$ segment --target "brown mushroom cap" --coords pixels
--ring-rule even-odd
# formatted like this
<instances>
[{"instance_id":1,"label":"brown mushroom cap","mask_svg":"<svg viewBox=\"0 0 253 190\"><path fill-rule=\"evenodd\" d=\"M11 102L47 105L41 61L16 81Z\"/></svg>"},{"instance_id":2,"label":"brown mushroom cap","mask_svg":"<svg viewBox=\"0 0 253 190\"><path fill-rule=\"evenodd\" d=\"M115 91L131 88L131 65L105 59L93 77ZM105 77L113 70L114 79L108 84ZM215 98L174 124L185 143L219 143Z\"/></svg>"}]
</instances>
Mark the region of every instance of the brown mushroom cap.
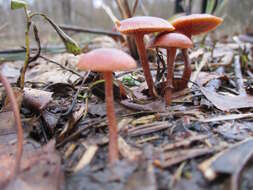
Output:
<instances>
[{"instance_id":1,"label":"brown mushroom cap","mask_svg":"<svg viewBox=\"0 0 253 190\"><path fill-rule=\"evenodd\" d=\"M127 35L131 34L140 33L147 34L145 33L162 32L169 32L174 30L174 27L167 21L163 19L155 17L145 16L136 16L138 17L134 17L123 20L116 24L117 30L122 33Z\"/></svg>"},{"instance_id":2,"label":"brown mushroom cap","mask_svg":"<svg viewBox=\"0 0 253 190\"><path fill-rule=\"evenodd\" d=\"M181 32L188 35L196 35L200 34L205 33L214 29L218 26L223 22L223 19L212 15L206 14L191 14L193 15L183 16L179 18L178 18L171 22L171 24L175 27L176 31Z\"/></svg>"},{"instance_id":3,"label":"brown mushroom cap","mask_svg":"<svg viewBox=\"0 0 253 190\"><path fill-rule=\"evenodd\" d=\"M127 71L136 68L136 63L134 59L131 56L124 52L120 50L112 48L99 48L82 55L81 56L77 65L78 69L83 70L88 70L104 72L123 71Z\"/></svg>"},{"instance_id":4,"label":"brown mushroom cap","mask_svg":"<svg viewBox=\"0 0 253 190\"><path fill-rule=\"evenodd\" d=\"M163 33L159 35L153 40L148 43L147 47L149 48L153 48L157 47L162 48L170 48L170 47L186 49L184 48L190 48L193 46L193 42L186 36L184 34L178 33L174 33L174 32L172 33Z\"/></svg>"}]
</instances>

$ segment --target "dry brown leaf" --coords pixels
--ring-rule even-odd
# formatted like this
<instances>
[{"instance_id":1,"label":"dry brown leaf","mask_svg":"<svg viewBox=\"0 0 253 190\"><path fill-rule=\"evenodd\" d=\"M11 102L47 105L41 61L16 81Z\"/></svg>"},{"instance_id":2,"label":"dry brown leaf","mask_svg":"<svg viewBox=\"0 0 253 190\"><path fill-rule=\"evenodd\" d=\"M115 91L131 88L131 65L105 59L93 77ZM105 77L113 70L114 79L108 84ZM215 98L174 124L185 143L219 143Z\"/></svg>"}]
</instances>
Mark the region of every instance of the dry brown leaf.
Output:
<instances>
[{"instance_id":1,"label":"dry brown leaf","mask_svg":"<svg viewBox=\"0 0 253 190\"><path fill-rule=\"evenodd\" d=\"M197 77L196 81L198 85L203 86L211 80L216 79L220 79L218 78L224 77L224 75L216 73L200 72Z\"/></svg>"},{"instance_id":2,"label":"dry brown leaf","mask_svg":"<svg viewBox=\"0 0 253 190\"><path fill-rule=\"evenodd\" d=\"M249 156L252 156L253 152L252 145L253 147L253 139L251 138L250 138L234 145L228 149L222 152L215 155L211 158L203 162L199 165L200 170L202 171L205 177L209 180L214 180L217 176L218 173L232 174L238 170L238 167L242 167L241 162L242 164L246 158L247 160Z\"/></svg>"},{"instance_id":3,"label":"dry brown leaf","mask_svg":"<svg viewBox=\"0 0 253 190\"><path fill-rule=\"evenodd\" d=\"M29 88L24 88L24 104L28 107L35 111L40 112L45 109L49 102L52 101L52 94L54 93L41 90Z\"/></svg>"},{"instance_id":4,"label":"dry brown leaf","mask_svg":"<svg viewBox=\"0 0 253 190\"><path fill-rule=\"evenodd\" d=\"M59 155L55 151L55 143L52 141L47 144L47 145L36 151L32 150L28 150L24 152L24 156L22 160L21 166L21 170L17 177L13 180L9 182L5 188L7 190L42 190L46 189L51 190L58 190L62 187L63 183L63 174L60 167L61 161ZM13 165L14 159L11 155L6 152L5 154L2 154L0 165L5 167L5 169L0 171L1 176L6 176L8 173L10 165ZM3 182L3 178L1 177L1 182ZM10 150L7 151L10 152Z\"/></svg>"},{"instance_id":5,"label":"dry brown leaf","mask_svg":"<svg viewBox=\"0 0 253 190\"><path fill-rule=\"evenodd\" d=\"M232 109L246 108L250 108L253 107L253 96L247 95L234 96L224 95L218 94L217 92L211 91L204 87L200 87L200 89L204 95L214 106L223 111L228 111Z\"/></svg>"}]
</instances>

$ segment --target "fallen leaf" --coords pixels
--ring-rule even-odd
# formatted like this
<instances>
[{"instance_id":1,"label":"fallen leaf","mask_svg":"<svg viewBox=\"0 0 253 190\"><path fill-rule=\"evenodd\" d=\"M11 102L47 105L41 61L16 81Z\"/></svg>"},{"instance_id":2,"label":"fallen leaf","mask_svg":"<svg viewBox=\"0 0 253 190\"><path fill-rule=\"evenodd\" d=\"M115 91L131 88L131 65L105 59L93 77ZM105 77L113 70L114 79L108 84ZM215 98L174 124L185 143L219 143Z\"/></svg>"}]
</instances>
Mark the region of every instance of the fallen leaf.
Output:
<instances>
[{"instance_id":1,"label":"fallen leaf","mask_svg":"<svg viewBox=\"0 0 253 190\"><path fill-rule=\"evenodd\" d=\"M204 72L200 72L198 75L196 80L198 85L203 86L211 80L216 79L218 79L224 77L224 75L223 74L213 73Z\"/></svg>"},{"instance_id":2,"label":"fallen leaf","mask_svg":"<svg viewBox=\"0 0 253 190\"><path fill-rule=\"evenodd\" d=\"M9 182L5 188L5 190L42 190L46 189L51 190L60 190L63 186L63 173L60 166L61 160L59 156L55 151L55 143L52 141L45 146L38 150L32 150L32 154L29 150L24 151L24 155L25 155L22 159L21 168L20 173L13 180ZM6 156L1 159L0 157L1 162L0 162L2 166L8 167L4 170L0 170L0 176L8 174L9 168L14 163L14 157L9 154L4 154L10 157L8 159ZM1 182L3 182L3 178L1 176ZM6 161L7 158L7 163Z\"/></svg>"},{"instance_id":3,"label":"fallen leaf","mask_svg":"<svg viewBox=\"0 0 253 190\"><path fill-rule=\"evenodd\" d=\"M247 95L231 96L227 95L223 95L216 93L218 92L211 91L204 87L200 87L201 92L204 94L204 95L214 106L223 111L228 111L232 109L246 108L250 108L253 107L253 96Z\"/></svg>"},{"instance_id":4,"label":"fallen leaf","mask_svg":"<svg viewBox=\"0 0 253 190\"><path fill-rule=\"evenodd\" d=\"M253 154L253 148L252 150L253 144L253 139L251 138L243 141L234 145L228 149L215 155L211 158L203 162L199 165L199 168L207 179L209 180L213 180L218 176L216 175L220 173L227 174L232 174L238 170L238 167L241 167L241 163L251 155Z\"/></svg>"},{"instance_id":5,"label":"fallen leaf","mask_svg":"<svg viewBox=\"0 0 253 190\"><path fill-rule=\"evenodd\" d=\"M0 136L2 135L6 135L11 133L15 133L16 132L15 125L15 120L14 115L12 111L8 111L6 112L1 112L0 115Z\"/></svg>"},{"instance_id":6,"label":"fallen leaf","mask_svg":"<svg viewBox=\"0 0 253 190\"><path fill-rule=\"evenodd\" d=\"M52 92L49 92L37 89L28 88L24 88L24 105L25 105L35 111L40 112L45 109L48 104L52 101Z\"/></svg>"}]
</instances>

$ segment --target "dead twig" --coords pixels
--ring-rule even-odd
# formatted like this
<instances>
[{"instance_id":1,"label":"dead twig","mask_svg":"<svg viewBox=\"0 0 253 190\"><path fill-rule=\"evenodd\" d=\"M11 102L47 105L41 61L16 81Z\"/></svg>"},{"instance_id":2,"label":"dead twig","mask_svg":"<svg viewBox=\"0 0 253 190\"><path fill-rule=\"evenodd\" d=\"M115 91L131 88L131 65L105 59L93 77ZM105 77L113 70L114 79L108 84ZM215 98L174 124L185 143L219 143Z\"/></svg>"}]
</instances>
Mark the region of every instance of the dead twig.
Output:
<instances>
[{"instance_id":1,"label":"dead twig","mask_svg":"<svg viewBox=\"0 0 253 190\"><path fill-rule=\"evenodd\" d=\"M132 137L140 136L149 134L161 131L162 130L164 130L172 126L172 125L167 122L154 122L150 124L144 124L146 125L139 126L135 128L131 129L128 130L128 135Z\"/></svg>"},{"instance_id":2,"label":"dead twig","mask_svg":"<svg viewBox=\"0 0 253 190\"><path fill-rule=\"evenodd\" d=\"M167 168L171 166L193 158L209 154L216 152L219 149L211 148L194 148L196 149L185 150L177 151L179 150L173 151L169 152L171 153L166 153L164 156L165 160L161 162L159 160L155 160L154 163L156 165L159 167L163 168Z\"/></svg>"},{"instance_id":3,"label":"dead twig","mask_svg":"<svg viewBox=\"0 0 253 190\"><path fill-rule=\"evenodd\" d=\"M135 0L135 1L132 11L131 15L134 16L136 12L136 10L138 6L139 0Z\"/></svg>"},{"instance_id":4,"label":"dead twig","mask_svg":"<svg viewBox=\"0 0 253 190\"><path fill-rule=\"evenodd\" d=\"M63 116L67 116L72 113L72 111L74 108L76 104L78 96L82 87L83 87L83 85L87 78L87 74L86 77L84 74L81 84L76 92L75 96L74 97L71 105L66 112L61 115Z\"/></svg>"},{"instance_id":5,"label":"dead twig","mask_svg":"<svg viewBox=\"0 0 253 190\"><path fill-rule=\"evenodd\" d=\"M65 25L60 25L59 27L63 30L68 31L81 32L85 33L89 33L101 35L107 35L112 37L116 37L120 39L121 41L123 38L123 36L118 32L107 31L99 29L93 29L85 28L77 26Z\"/></svg>"},{"instance_id":6,"label":"dead twig","mask_svg":"<svg viewBox=\"0 0 253 190\"><path fill-rule=\"evenodd\" d=\"M106 119L105 118L101 119L96 118L90 121L91 120L89 120L84 123L82 123L83 127L79 129L67 137L66 138L65 137L63 141L57 144L56 143L56 148L58 148L64 145L68 142L72 140L78 136L84 131L90 128L91 127L92 127L106 121Z\"/></svg>"},{"instance_id":7,"label":"dead twig","mask_svg":"<svg viewBox=\"0 0 253 190\"><path fill-rule=\"evenodd\" d=\"M126 19L132 17L132 16L129 6L128 0L116 0L117 5L121 15L121 18ZM127 36L126 38L128 45L129 51L130 49L130 53L136 60L138 57L137 49L134 38L130 36Z\"/></svg>"},{"instance_id":8,"label":"dead twig","mask_svg":"<svg viewBox=\"0 0 253 190\"><path fill-rule=\"evenodd\" d=\"M185 147L190 146L193 142L200 141L201 141L209 137L209 135L196 135L182 141L176 142L172 144L164 145L166 146L162 147L163 151L166 151L174 149L181 147Z\"/></svg>"},{"instance_id":9,"label":"dead twig","mask_svg":"<svg viewBox=\"0 0 253 190\"><path fill-rule=\"evenodd\" d=\"M37 60L39 58L41 51L41 45L38 33L38 31L37 27L34 23L33 26L33 31L36 43L37 43L37 48L38 46L36 54L32 57L29 58L29 63L30 63Z\"/></svg>"},{"instance_id":10,"label":"dead twig","mask_svg":"<svg viewBox=\"0 0 253 190\"><path fill-rule=\"evenodd\" d=\"M130 18L132 15L130 11L129 5L127 0L116 0L116 2L118 6L118 8L120 12L122 18L127 19L125 18Z\"/></svg>"},{"instance_id":11,"label":"dead twig","mask_svg":"<svg viewBox=\"0 0 253 190\"><path fill-rule=\"evenodd\" d=\"M243 77L242 74L241 70L240 59L239 55L238 55L234 57L234 67L235 75L237 79L238 90L240 95L246 95L246 91L244 87Z\"/></svg>"}]
</instances>

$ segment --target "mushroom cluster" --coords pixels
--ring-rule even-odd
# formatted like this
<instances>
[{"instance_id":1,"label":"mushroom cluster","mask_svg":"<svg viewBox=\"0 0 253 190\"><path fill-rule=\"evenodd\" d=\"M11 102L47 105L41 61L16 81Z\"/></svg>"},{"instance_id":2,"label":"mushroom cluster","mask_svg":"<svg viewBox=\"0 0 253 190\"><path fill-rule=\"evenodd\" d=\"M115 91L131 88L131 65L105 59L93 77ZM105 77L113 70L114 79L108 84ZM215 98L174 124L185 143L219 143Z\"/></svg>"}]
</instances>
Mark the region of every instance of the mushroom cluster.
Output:
<instances>
[{"instance_id":1,"label":"mushroom cluster","mask_svg":"<svg viewBox=\"0 0 253 190\"><path fill-rule=\"evenodd\" d=\"M164 94L165 104L170 105L174 84L179 84L176 89L182 89L186 88L191 75L191 68L187 50L193 46L193 43L190 36L204 33L214 29L222 22L222 19L218 17L206 14L193 14L195 15L184 16L174 20L170 23L164 19L153 17L141 16L129 18L121 21L116 22L116 29L121 33L127 35L132 35L135 39L144 74L149 91L149 95L154 98L156 97L156 91L148 63L145 44L144 43L144 36L145 34L158 32L159 34L152 40L147 45L148 48L165 48L167 51L167 79L165 83ZM115 114L113 100L113 90L112 86L113 77L112 73L115 71L128 71L136 68L136 63L134 59L123 51L112 48L100 48L82 55L77 66L81 70L89 70L101 72L103 73L105 82L105 93L107 109L107 114L109 130L109 162L113 163L118 160L119 156L118 149L117 124ZM184 64L185 66L182 77L178 83L174 83L174 65L177 48L181 48L184 58Z\"/></svg>"},{"instance_id":2,"label":"mushroom cluster","mask_svg":"<svg viewBox=\"0 0 253 190\"><path fill-rule=\"evenodd\" d=\"M174 76L173 76L175 56L176 56L176 48L181 48L184 59L184 63L185 67L182 76L181 80L177 83L178 85L175 89L181 90L186 88L191 75L191 68L189 59L187 49L192 47L193 45L191 38L192 35L196 35L208 32L214 29L222 23L223 19L212 15L206 14L191 14L193 15L183 16L174 20L170 23L167 21L160 18L142 16L130 18L124 20L116 23L117 30L123 34L129 35L133 35L135 38L137 47L141 61L144 73L149 90L149 94L154 98L156 93L151 74L147 60L146 50L144 45L143 36L148 33L160 32L160 34L156 36L156 38L149 43L147 47L150 48L165 48L167 51L167 80L165 84L164 95L164 99L166 104L170 106L173 87L174 81L173 83Z\"/></svg>"}]
</instances>

